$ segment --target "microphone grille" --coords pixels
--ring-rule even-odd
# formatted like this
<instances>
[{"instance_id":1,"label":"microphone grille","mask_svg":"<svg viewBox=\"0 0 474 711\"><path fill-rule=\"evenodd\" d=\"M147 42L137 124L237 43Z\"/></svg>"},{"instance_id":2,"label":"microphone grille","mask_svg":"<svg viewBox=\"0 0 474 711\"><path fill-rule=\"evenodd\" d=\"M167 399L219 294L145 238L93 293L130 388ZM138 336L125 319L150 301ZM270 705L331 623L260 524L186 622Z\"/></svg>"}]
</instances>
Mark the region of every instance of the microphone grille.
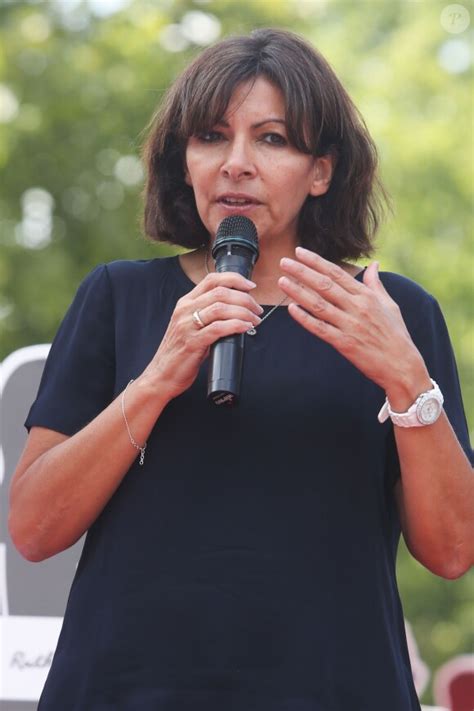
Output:
<instances>
[{"instance_id":1,"label":"microphone grille","mask_svg":"<svg viewBox=\"0 0 474 711\"><path fill-rule=\"evenodd\" d=\"M256 244L258 244L258 236L256 227L252 220L245 216L239 215L232 215L223 219L218 228L216 235L216 242L230 236L234 237L238 236Z\"/></svg>"}]
</instances>

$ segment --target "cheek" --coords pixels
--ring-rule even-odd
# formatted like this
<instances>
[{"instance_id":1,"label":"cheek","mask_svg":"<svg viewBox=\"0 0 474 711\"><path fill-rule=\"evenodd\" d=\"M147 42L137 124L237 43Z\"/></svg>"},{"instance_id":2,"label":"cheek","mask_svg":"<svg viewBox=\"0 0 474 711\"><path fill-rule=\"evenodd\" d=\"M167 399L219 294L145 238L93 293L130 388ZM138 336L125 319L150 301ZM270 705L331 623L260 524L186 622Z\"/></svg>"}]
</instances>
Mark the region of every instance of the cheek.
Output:
<instances>
[{"instance_id":1,"label":"cheek","mask_svg":"<svg viewBox=\"0 0 474 711\"><path fill-rule=\"evenodd\" d=\"M279 180L274 182L274 189L275 193L278 197L276 207L283 211L290 211L297 210L304 202L310 191L310 181L307 174L296 168L285 168L281 166L275 169L275 175L279 175Z\"/></svg>"},{"instance_id":2,"label":"cheek","mask_svg":"<svg viewBox=\"0 0 474 711\"><path fill-rule=\"evenodd\" d=\"M185 172L185 180L188 185L193 188L196 195L201 194L205 194L208 190L210 181L209 178L209 170L203 170L203 165L208 166L204 161L198 162L192 161L194 162L188 162Z\"/></svg>"},{"instance_id":3,"label":"cheek","mask_svg":"<svg viewBox=\"0 0 474 711\"><path fill-rule=\"evenodd\" d=\"M195 149L190 150L189 147L185 154L184 165L184 171L186 184L196 189L202 181L202 166L203 162L197 150Z\"/></svg>"},{"instance_id":4,"label":"cheek","mask_svg":"<svg viewBox=\"0 0 474 711\"><path fill-rule=\"evenodd\" d=\"M195 185L197 176L195 166L195 162L192 158L190 159L186 156L184 168L185 181L188 186L192 187Z\"/></svg>"},{"instance_id":5,"label":"cheek","mask_svg":"<svg viewBox=\"0 0 474 711\"><path fill-rule=\"evenodd\" d=\"M275 185L277 185L280 192L286 193L287 196L295 195L296 191L307 194L313 179L313 174L312 163L304 161L297 160L282 162L276 161L270 167L270 175L274 176Z\"/></svg>"}]
</instances>

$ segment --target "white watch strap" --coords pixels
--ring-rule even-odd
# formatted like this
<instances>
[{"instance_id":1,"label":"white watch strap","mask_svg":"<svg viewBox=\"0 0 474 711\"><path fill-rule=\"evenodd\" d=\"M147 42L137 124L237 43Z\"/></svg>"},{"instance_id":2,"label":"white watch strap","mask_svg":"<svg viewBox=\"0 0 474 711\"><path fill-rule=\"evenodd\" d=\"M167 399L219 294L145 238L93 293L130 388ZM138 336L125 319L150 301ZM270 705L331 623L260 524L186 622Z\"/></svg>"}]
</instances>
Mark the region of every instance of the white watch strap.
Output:
<instances>
[{"instance_id":1,"label":"white watch strap","mask_svg":"<svg viewBox=\"0 0 474 711\"><path fill-rule=\"evenodd\" d=\"M384 423L389 417L389 405L388 398L386 398L383 405L378 414L378 420L380 423Z\"/></svg>"},{"instance_id":2,"label":"white watch strap","mask_svg":"<svg viewBox=\"0 0 474 711\"><path fill-rule=\"evenodd\" d=\"M393 411L387 397L378 415L378 422L383 423L390 417L393 423L401 427L412 427L423 426L431 423L426 421L425 422L420 419L418 411L418 406L422 407L421 402L430 396L439 402L440 411L444 401L443 396L436 382L430 378L433 388L420 394L406 412L400 413ZM435 416L437 420L438 415Z\"/></svg>"}]
</instances>

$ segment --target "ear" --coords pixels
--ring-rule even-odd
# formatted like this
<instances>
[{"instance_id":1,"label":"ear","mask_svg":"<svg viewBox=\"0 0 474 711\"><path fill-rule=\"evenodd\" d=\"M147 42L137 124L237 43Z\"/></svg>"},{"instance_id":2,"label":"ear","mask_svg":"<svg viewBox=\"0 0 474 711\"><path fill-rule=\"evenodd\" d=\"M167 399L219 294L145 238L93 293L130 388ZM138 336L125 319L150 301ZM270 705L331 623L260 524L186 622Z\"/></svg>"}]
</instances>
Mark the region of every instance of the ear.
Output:
<instances>
[{"instance_id":1,"label":"ear","mask_svg":"<svg viewBox=\"0 0 474 711\"><path fill-rule=\"evenodd\" d=\"M334 157L330 154L329 154L315 158L314 167L314 174L309 193L310 195L315 196L325 194L329 188L333 173L334 167Z\"/></svg>"}]
</instances>

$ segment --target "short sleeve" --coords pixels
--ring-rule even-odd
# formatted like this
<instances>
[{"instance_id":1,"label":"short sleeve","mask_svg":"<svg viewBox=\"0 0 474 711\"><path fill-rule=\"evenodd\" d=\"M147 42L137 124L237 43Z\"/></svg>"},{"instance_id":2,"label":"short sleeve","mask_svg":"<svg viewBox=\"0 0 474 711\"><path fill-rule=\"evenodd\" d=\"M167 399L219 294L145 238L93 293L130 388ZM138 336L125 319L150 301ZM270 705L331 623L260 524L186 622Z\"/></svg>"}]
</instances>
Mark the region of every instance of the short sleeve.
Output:
<instances>
[{"instance_id":1,"label":"short sleeve","mask_svg":"<svg viewBox=\"0 0 474 711\"><path fill-rule=\"evenodd\" d=\"M26 427L40 426L69 435L75 434L103 410L113 399L115 375L114 312L110 281L106 265L102 265L95 268L83 281L59 328L46 362L37 397L31 408L25 423Z\"/></svg>"},{"instance_id":2,"label":"short sleeve","mask_svg":"<svg viewBox=\"0 0 474 711\"><path fill-rule=\"evenodd\" d=\"M429 297L424 305L416 327L411 335L417 347L425 360L430 377L437 382L444 396L444 409L461 445L472 464L473 460L473 454L469 439L468 427L464 410L458 373L455 358L444 318L438 303L433 297Z\"/></svg>"}]
</instances>

